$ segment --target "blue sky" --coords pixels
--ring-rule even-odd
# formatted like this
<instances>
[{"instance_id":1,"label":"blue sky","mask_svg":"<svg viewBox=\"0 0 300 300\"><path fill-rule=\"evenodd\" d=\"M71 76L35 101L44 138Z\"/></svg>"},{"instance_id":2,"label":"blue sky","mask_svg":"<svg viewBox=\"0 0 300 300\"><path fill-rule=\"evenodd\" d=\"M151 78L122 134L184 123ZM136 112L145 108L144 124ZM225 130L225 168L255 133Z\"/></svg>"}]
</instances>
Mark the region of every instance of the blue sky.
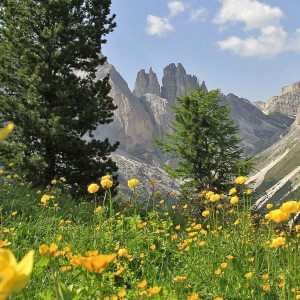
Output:
<instances>
[{"instance_id":1,"label":"blue sky","mask_svg":"<svg viewBox=\"0 0 300 300\"><path fill-rule=\"evenodd\" d=\"M282 87L300 81L300 0L165 0L112 0L111 12L116 14L117 28L107 36L107 44L103 46L102 52L115 67L127 82L131 90L134 85L137 72L141 69L148 71L151 66L158 76L160 83L164 67L171 63L182 63L188 74L196 75L200 81L204 80L209 90L219 88L224 94L233 93L250 101L267 100L270 96L279 95Z\"/></svg>"}]
</instances>

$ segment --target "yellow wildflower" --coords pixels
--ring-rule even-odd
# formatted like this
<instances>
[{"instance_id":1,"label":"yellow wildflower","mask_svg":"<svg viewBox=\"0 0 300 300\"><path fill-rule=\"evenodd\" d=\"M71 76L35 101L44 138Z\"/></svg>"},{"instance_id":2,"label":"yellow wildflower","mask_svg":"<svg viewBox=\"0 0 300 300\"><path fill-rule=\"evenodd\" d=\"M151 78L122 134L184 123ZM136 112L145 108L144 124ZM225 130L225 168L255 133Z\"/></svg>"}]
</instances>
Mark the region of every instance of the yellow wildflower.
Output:
<instances>
[{"instance_id":1,"label":"yellow wildflower","mask_svg":"<svg viewBox=\"0 0 300 300\"><path fill-rule=\"evenodd\" d=\"M270 247L276 247L280 246L285 245L285 237L276 237L278 238L274 238L271 243Z\"/></svg>"},{"instance_id":2,"label":"yellow wildflower","mask_svg":"<svg viewBox=\"0 0 300 300\"><path fill-rule=\"evenodd\" d=\"M231 188L229 192L229 195L233 195L237 193L237 189L235 188Z\"/></svg>"},{"instance_id":3,"label":"yellow wildflower","mask_svg":"<svg viewBox=\"0 0 300 300\"><path fill-rule=\"evenodd\" d=\"M113 181L107 178L103 179L102 179L100 183L103 188L111 188L113 184Z\"/></svg>"},{"instance_id":4,"label":"yellow wildflower","mask_svg":"<svg viewBox=\"0 0 300 300\"><path fill-rule=\"evenodd\" d=\"M248 179L247 177L243 176L238 176L235 181L235 183L241 185L245 183Z\"/></svg>"},{"instance_id":5,"label":"yellow wildflower","mask_svg":"<svg viewBox=\"0 0 300 300\"><path fill-rule=\"evenodd\" d=\"M239 202L239 198L237 196L232 196L234 197L231 197L230 202L232 205L233 203L233 205L238 203Z\"/></svg>"},{"instance_id":6,"label":"yellow wildflower","mask_svg":"<svg viewBox=\"0 0 300 300\"><path fill-rule=\"evenodd\" d=\"M280 209L276 209L269 212L269 213L265 215L265 219L266 218L278 223L280 222L287 221L290 217L290 213L284 211Z\"/></svg>"},{"instance_id":7,"label":"yellow wildflower","mask_svg":"<svg viewBox=\"0 0 300 300\"><path fill-rule=\"evenodd\" d=\"M20 291L26 284L31 273L33 268L34 256L34 251L30 250L23 258L18 264L16 258L10 250L4 249L0 249L0 270L1 284L0 282L1 299L6 299L11 291Z\"/></svg>"},{"instance_id":8,"label":"yellow wildflower","mask_svg":"<svg viewBox=\"0 0 300 300\"><path fill-rule=\"evenodd\" d=\"M133 188L134 188L138 185L139 181L140 180L133 178L135 179L128 180L128 187Z\"/></svg>"},{"instance_id":9,"label":"yellow wildflower","mask_svg":"<svg viewBox=\"0 0 300 300\"><path fill-rule=\"evenodd\" d=\"M178 276L172 279L176 282L184 282L185 281L187 277L185 276Z\"/></svg>"},{"instance_id":10,"label":"yellow wildflower","mask_svg":"<svg viewBox=\"0 0 300 300\"><path fill-rule=\"evenodd\" d=\"M245 278L249 279L252 278L253 274L252 272L249 272L245 274Z\"/></svg>"},{"instance_id":11,"label":"yellow wildflower","mask_svg":"<svg viewBox=\"0 0 300 300\"><path fill-rule=\"evenodd\" d=\"M208 217L210 215L210 211L208 210L206 210L202 212L202 216L204 217Z\"/></svg>"},{"instance_id":12,"label":"yellow wildflower","mask_svg":"<svg viewBox=\"0 0 300 300\"><path fill-rule=\"evenodd\" d=\"M150 288L149 287L148 292L151 294L157 294L161 291L161 287L155 286L154 286Z\"/></svg>"},{"instance_id":13,"label":"yellow wildflower","mask_svg":"<svg viewBox=\"0 0 300 300\"><path fill-rule=\"evenodd\" d=\"M88 270L88 271L101 273L109 264L110 263L115 259L117 255L115 253L113 254L108 254L110 255L104 254L88 257L84 257L80 258L80 263L84 268Z\"/></svg>"},{"instance_id":14,"label":"yellow wildflower","mask_svg":"<svg viewBox=\"0 0 300 300\"><path fill-rule=\"evenodd\" d=\"M198 293L195 293L191 294L191 296L189 296L188 295L187 300L198 300L199 298L199 297Z\"/></svg>"},{"instance_id":15,"label":"yellow wildflower","mask_svg":"<svg viewBox=\"0 0 300 300\"><path fill-rule=\"evenodd\" d=\"M128 255L128 250L126 248L122 248L118 250L118 256L121 257L127 257Z\"/></svg>"},{"instance_id":16,"label":"yellow wildflower","mask_svg":"<svg viewBox=\"0 0 300 300\"><path fill-rule=\"evenodd\" d=\"M139 289L140 288L145 288L147 285L147 280L145 279L143 280L137 285Z\"/></svg>"},{"instance_id":17,"label":"yellow wildflower","mask_svg":"<svg viewBox=\"0 0 300 300\"><path fill-rule=\"evenodd\" d=\"M124 288L122 289L118 292L118 297L121 298L125 297L126 295L126 291Z\"/></svg>"},{"instance_id":18,"label":"yellow wildflower","mask_svg":"<svg viewBox=\"0 0 300 300\"><path fill-rule=\"evenodd\" d=\"M10 241L9 243L7 239L3 240L0 240L0 248L6 247L7 246L11 244Z\"/></svg>"},{"instance_id":19,"label":"yellow wildflower","mask_svg":"<svg viewBox=\"0 0 300 300\"><path fill-rule=\"evenodd\" d=\"M89 185L88 188L88 192L92 194L97 192L99 189L100 188L99 185L98 185L94 183L93 183Z\"/></svg>"},{"instance_id":20,"label":"yellow wildflower","mask_svg":"<svg viewBox=\"0 0 300 300\"><path fill-rule=\"evenodd\" d=\"M281 205L280 210L286 213L296 213L300 211L300 202L294 201L291 200L286 202Z\"/></svg>"}]
</instances>

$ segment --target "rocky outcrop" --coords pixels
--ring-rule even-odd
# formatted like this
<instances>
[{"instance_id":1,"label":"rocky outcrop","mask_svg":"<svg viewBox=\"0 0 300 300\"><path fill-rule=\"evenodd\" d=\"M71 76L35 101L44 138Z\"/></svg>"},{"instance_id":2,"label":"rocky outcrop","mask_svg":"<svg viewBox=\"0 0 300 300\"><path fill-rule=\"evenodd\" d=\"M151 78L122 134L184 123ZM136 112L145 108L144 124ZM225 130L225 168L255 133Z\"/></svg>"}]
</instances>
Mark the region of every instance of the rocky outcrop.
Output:
<instances>
[{"instance_id":1,"label":"rocky outcrop","mask_svg":"<svg viewBox=\"0 0 300 300\"><path fill-rule=\"evenodd\" d=\"M251 103L262 111L264 111L266 106L266 102L262 101L254 101L256 102L251 102Z\"/></svg>"},{"instance_id":2,"label":"rocky outcrop","mask_svg":"<svg viewBox=\"0 0 300 300\"><path fill-rule=\"evenodd\" d=\"M278 113L293 117L295 117L296 116L298 107L300 103L300 81L289 86L283 87L280 96L274 96L267 100L264 111L267 114L273 114Z\"/></svg>"},{"instance_id":3,"label":"rocky outcrop","mask_svg":"<svg viewBox=\"0 0 300 300\"><path fill-rule=\"evenodd\" d=\"M111 158L115 161L119 169L118 173L118 177L120 184L120 189L124 194L128 194L129 190L127 186L127 182L129 179L136 178L140 181L137 188L142 192L141 198L149 198L152 191L151 180L156 180L155 191L159 190L162 194L161 197L166 197L170 192L179 190L180 181L178 180L171 179L163 169L159 167L141 160L136 157L131 155L127 152L123 152L119 150L116 152L111 154Z\"/></svg>"},{"instance_id":4,"label":"rocky outcrop","mask_svg":"<svg viewBox=\"0 0 300 300\"><path fill-rule=\"evenodd\" d=\"M300 119L300 115L298 115L288 134L267 149L262 152L255 157L255 169L252 175L249 179L249 183L256 189L257 198L254 205L254 209L262 210L266 210L266 204L270 203L274 204L274 208L279 207L282 202L293 199L297 199L300 191L300 168L299 164L300 158L300 128L299 123Z\"/></svg>"},{"instance_id":5,"label":"rocky outcrop","mask_svg":"<svg viewBox=\"0 0 300 300\"><path fill-rule=\"evenodd\" d=\"M224 97L224 103L230 105L231 109L230 117L234 120L239 129L239 134L242 139L241 146L244 150L245 156L253 155L267 148L285 135L288 131L294 119L283 115L266 115L259 109L246 99L237 97L233 94L229 94Z\"/></svg>"},{"instance_id":6,"label":"rocky outcrop","mask_svg":"<svg viewBox=\"0 0 300 300\"><path fill-rule=\"evenodd\" d=\"M152 68L150 68L149 73L146 73L144 69L143 69L138 72L133 93L135 96L140 97L146 94L153 94L159 96L160 96L160 85L157 78L156 74L153 72Z\"/></svg>"},{"instance_id":7,"label":"rocky outcrop","mask_svg":"<svg viewBox=\"0 0 300 300\"><path fill-rule=\"evenodd\" d=\"M198 84L198 80L196 76L188 75L185 70L183 66L179 63L176 65L173 63L165 67L163 71L162 85L161 90L161 97L167 99L169 103L174 103L175 99L182 96L187 94L191 90L195 89L196 85Z\"/></svg>"}]
</instances>

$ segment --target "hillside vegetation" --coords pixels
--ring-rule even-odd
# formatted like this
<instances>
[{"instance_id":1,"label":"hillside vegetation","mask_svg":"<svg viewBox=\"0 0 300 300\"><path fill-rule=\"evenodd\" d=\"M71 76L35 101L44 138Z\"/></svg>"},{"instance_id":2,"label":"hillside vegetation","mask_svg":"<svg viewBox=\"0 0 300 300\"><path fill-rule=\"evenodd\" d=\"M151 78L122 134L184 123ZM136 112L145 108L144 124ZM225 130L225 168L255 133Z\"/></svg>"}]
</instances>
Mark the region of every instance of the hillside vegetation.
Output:
<instances>
[{"instance_id":1,"label":"hillside vegetation","mask_svg":"<svg viewBox=\"0 0 300 300\"><path fill-rule=\"evenodd\" d=\"M21 174L15 174L14 167L11 163L2 173L1 184L1 220L0 263L8 268L17 272L10 278L1 280L1 289L6 286L12 290L11 299L188 299L232 299L300 299L299 245L300 233L300 225L288 227L286 223L300 208L299 202L291 201L276 210L269 209L268 219L250 214L252 191L245 184L246 177L238 177L227 195L205 191L191 199L180 197L174 193L163 195L156 188L155 179L148 183L153 189L146 202L139 202L142 192L136 179L128 181L131 198L110 198L110 189L113 184L109 176L102 177L102 181L90 185L85 197L75 203L65 190L66 180L62 178L53 181L43 190L36 190L21 179ZM20 278L16 275L24 268L27 278L31 270L23 261L17 270L13 264L7 266L3 259L7 253L14 254L19 262L31 250L35 250L33 269L28 282L20 283ZM105 197L97 196L100 190L106 190ZM22 291L14 292L25 285ZM7 299L6 294L0 299ZM25 262L29 260L27 255Z\"/></svg>"}]
</instances>

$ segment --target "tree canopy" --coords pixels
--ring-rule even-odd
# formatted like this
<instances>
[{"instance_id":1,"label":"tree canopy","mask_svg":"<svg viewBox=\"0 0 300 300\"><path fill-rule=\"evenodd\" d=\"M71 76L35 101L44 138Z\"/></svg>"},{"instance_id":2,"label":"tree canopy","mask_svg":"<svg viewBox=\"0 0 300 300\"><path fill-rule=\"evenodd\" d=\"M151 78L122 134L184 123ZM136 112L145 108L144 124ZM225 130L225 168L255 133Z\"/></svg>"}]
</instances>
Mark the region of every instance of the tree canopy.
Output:
<instances>
[{"instance_id":1,"label":"tree canopy","mask_svg":"<svg viewBox=\"0 0 300 300\"><path fill-rule=\"evenodd\" d=\"M1 147L1 156L11 160L15 160L31 181L37 184L44 184L55 178L64 176L75 191L84 191L88 183L108 173L113 174L117 169L116 165L108 156L117 149L118 143L110 144L109 140L99 141L94 138L93 131L101 124L112 122L113 112L116 108L112 99L108 95L110 91L109 77L99 80L96 76L97 67L105 62L106 58L100 55L102 45L106 43L105 37L115 28L114 16L110 12L111 0L1 0L0 5L0 110L2 122L13 121L16 129L9 139Z\"/></svg>"},{"instance_id":2,"label":"tree canopy","mask_svg":"<svg viewBox=\"0 0 300 300\"><path fill-rule=\"evenodd\" d=\"M247 165L247 162L242 162L242 150L239 145L238 128L229 117L230 107L222 104L223 98L219 90L206 91L197 86L195 90L190 92L188 95L178 98L172 108L175 116L175 120L170 125L174 133L167 134L164 140L157 140L158 145L164 153L169 154L171 158L165 168L171 177L182 179L188 186L192 186L198 191L208 189L222 191L226 190L227 186L232 183L232 179L241 172L241 169Z\"/></svg>"}]
</instances>

